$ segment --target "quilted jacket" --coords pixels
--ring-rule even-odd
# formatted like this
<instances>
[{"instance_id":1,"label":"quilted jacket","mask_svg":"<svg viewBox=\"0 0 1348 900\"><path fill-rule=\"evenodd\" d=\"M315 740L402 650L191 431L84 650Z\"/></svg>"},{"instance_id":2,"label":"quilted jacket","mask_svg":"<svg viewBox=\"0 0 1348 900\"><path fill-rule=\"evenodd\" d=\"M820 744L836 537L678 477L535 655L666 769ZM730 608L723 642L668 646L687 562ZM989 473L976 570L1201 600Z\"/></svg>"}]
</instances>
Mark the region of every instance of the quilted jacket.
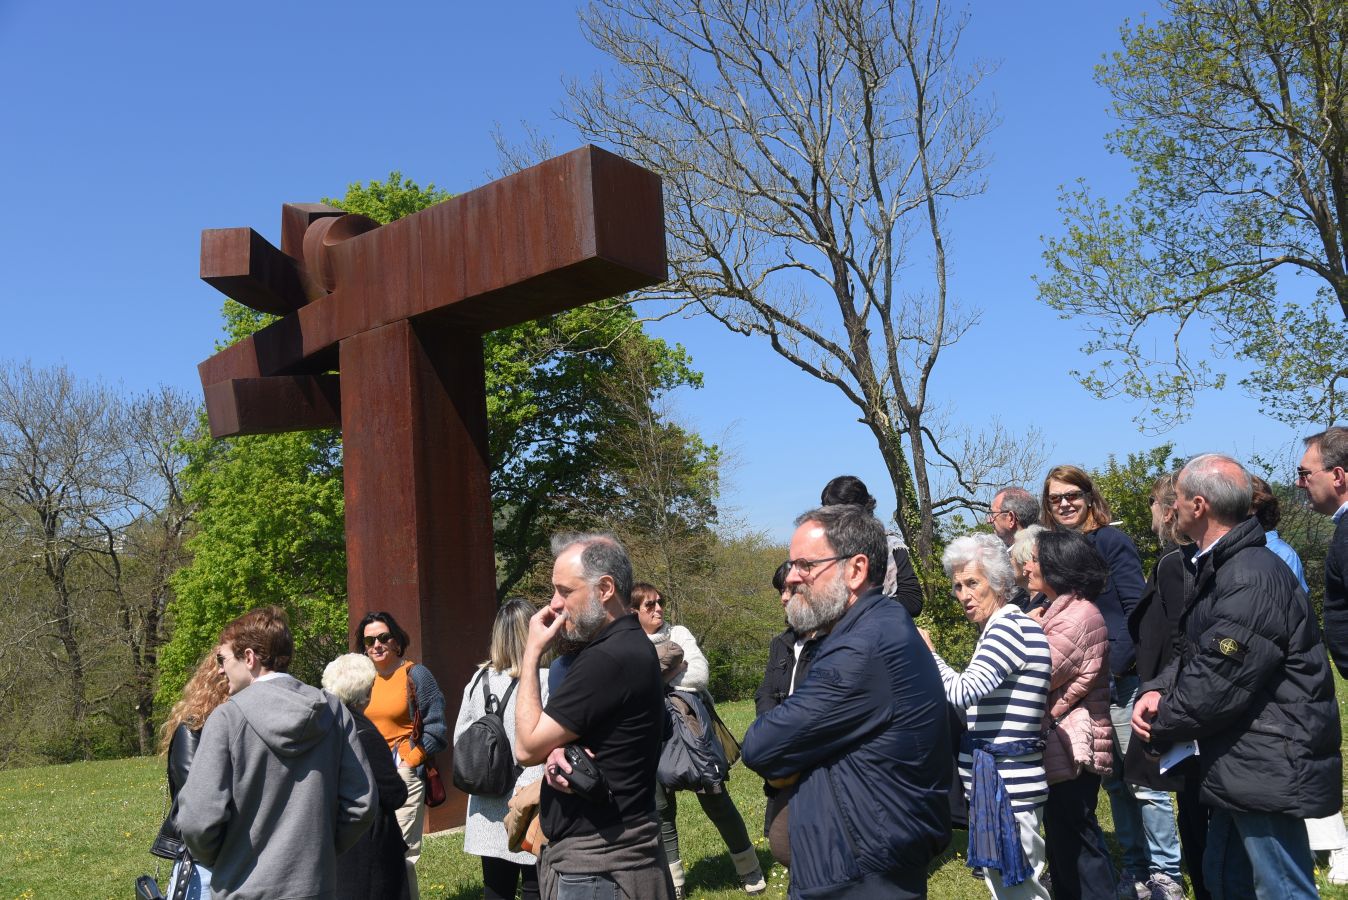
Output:
<instances>
[{"instance_id":1,"label":"quilted jacket","mask_svg":"<svg viewBox=\"0 0 1348 900\"><path fill-rule=\"evenodd\" d=\"M1057 596L1049 607L1041 624L1051 646L1052 674L1044 725L1046 743L1043 760L1049 785L1075 778L1085 769L1105 776L1112 772L1112 731L1110 713L1108 629L1101 613L1094 603L1074 593Z\"/></svg>"}]
</instances>

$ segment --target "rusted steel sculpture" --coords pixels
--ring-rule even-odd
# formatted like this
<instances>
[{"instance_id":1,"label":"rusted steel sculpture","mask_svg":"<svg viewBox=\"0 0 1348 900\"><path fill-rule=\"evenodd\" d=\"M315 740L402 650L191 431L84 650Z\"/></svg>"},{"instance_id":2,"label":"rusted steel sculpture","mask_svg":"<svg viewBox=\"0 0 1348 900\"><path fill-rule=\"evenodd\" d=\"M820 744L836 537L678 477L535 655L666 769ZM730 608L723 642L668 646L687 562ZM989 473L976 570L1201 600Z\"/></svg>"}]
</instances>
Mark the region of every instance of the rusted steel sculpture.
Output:
<instances>
[{"instance_id":1,"label":"rusted steel sculpture","mask_svg":"<svg viewBox=\"0 0 1348 900\"><path fill-rule=\"evenodd\" d=\"M415 658L432 668L452 708L458 691L487 647L496 604L482 333L660 282L667 277L661 191L656 175L596 147L584 147L385 225L320 204L284 204L280 250L249 228L204 230L200 277L233 299L283 318L199 364L211 430L214 437L340 427L343 435L349 604L353 621L369 609L389 609L411 633ZM431 815L432 828L461 823L465 799L455 796Z\"/></svg>"}]
</instances>

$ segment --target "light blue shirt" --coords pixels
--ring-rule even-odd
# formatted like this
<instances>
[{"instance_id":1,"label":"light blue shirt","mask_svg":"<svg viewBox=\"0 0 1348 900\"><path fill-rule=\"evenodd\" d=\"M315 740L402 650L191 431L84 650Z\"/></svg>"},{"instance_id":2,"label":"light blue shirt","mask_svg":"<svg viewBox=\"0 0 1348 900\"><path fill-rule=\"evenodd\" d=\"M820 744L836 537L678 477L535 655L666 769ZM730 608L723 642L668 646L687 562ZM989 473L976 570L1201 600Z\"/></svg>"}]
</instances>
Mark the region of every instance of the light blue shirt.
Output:
<instances>
[{"instance_id":1,"label":"light blue shirt","mask_svg":"<svg viewBox=\"0 0 1348 900\"><path fill-rule=\"evenodd\" d=\"M1299 556L1293 547L1278 536L1275 530L1265 532L1267 548L1286 563L1296 577L1303 591L1309 593L1309 589L1304 576L1304 568Z\"/></svg>"}]
</instances>

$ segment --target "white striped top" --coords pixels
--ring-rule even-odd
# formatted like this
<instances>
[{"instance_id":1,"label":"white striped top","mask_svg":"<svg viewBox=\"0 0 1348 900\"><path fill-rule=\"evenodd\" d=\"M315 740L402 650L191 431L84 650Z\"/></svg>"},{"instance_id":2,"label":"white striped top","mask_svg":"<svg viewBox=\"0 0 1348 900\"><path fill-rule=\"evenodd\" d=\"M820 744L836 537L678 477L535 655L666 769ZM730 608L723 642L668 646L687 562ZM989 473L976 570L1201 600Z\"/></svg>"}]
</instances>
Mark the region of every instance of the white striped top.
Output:
<instances>
[{"instance_id":1,"label":"white striped top","mask_svg":"<svg viewBox=\"0 0 1348 900\"><path fill-rule=\"evenodd\" d=\"M1009 603L992 613L979 639L969 665L963 673L954 671L937 653L935 658L949 702L968 710L968 728L972 739L1000 743L1040 737L1052 672L1050 646L1039 624ZM1016 812L1031 810L1046 802L1047 788L1041 753L995 759ZM972 789L972 755L959 753L959 770L967 793Z\"/></svg>"}]
</instances>

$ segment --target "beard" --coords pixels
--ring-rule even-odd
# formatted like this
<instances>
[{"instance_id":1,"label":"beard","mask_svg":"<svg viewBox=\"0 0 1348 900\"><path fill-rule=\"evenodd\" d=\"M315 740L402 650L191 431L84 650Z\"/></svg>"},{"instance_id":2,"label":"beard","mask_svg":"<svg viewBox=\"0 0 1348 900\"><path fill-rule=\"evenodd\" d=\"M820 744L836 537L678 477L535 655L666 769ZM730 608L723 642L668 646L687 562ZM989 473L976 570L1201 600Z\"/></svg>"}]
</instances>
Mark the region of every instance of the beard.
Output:
<instances>
[{"instance_id":1,"label":"beard","mask_svg":"<svg viewBox=\"0 0 1348 900\"><path fill-rule=\"evenodd\" d=\"M602 604L591 590L586 606L570 620L570 629L566 631L565 636L568 641L577 645L588 643L607 622L607 614Z\"/></svg>"},{"instance_id":2,"label":"beard","mask_svg":"<svg viewBox=\"0 0 1348 900\"><path fill-rule=\"evenodd\" d=\"M786 607L787 622L797 634L801 635L831 626L840 619L846 608L849 592L842 578L835 576L829 583L822 585L798 584Z\"/></svg>"}]
</instances>

